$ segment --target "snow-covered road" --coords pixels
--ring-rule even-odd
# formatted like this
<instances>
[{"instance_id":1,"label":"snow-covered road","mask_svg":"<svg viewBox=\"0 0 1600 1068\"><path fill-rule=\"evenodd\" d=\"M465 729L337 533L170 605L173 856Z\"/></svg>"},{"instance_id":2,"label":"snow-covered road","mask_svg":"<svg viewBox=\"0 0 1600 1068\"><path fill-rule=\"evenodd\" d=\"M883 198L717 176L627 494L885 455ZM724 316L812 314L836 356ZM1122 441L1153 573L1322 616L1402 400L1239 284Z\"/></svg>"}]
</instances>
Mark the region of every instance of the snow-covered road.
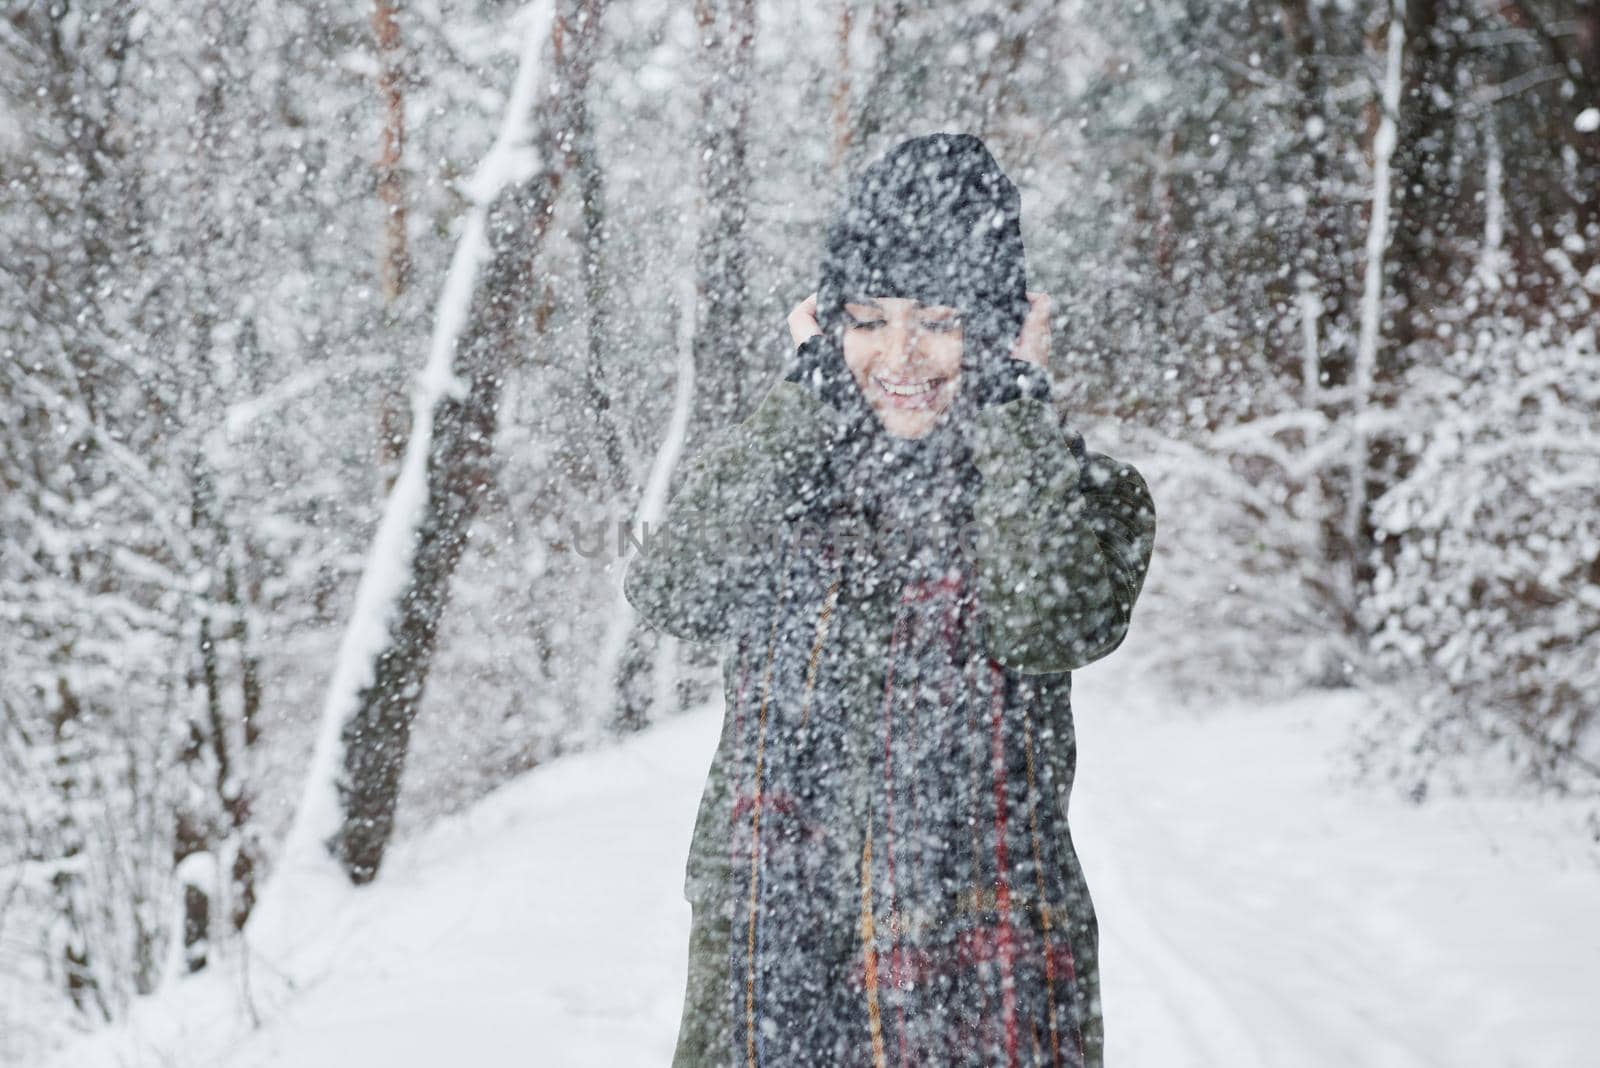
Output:
<instances>
[{"instance_id":1,"label":"snow-covered road","mask_svg":"<svg viewBox=\"0 0 1600 1068\"><path fill-rule=\"evenodd\" d=\"M1079 687L1080 776L1073 802L1074 835L1100 916L1109 1065L1249 1068L1287 1066L1574 1068L1600 1063L1600 870L1580 848L1576 807L1440 798L1420 807L1343 785L1333 754L1361 705L1348 693L1306 699L1287 705L1180 717L1089 685Z\"/></svg>"},{"instance_id":2,"label":"snow-covered road","mask_svg":"<svg viewBox=\"0 0 1600 1068\"><path fill-rule=\"evenodd\" d=\"M1149 694L1129 693L1111 671L1081 673L1075 689L1081 762L1071 810L1075 839L1100 918L1108 1064L1115 1068L1477 1068L1580 1068L1600 1061L1600 867L1577 843L1575 807L1522 801L1431 801L1422 808L1341 785L1331 755L1362 706L1351 694L1319 696L1284 705L1177 713ZM307 917L305 953L281 964L300 989L281 1004L258 963L256 987L266 1026L254 1031L217 976L183 982L143 1010L130 1032L71 1050L60 1064L276 1068L543 1065L565 1068L667 1065L681 1008L688 907L680 895L683 859L721 714L715 708L657 727L610 751L579 755L535 772L393 852L377 884L356 894L341 917Z\"/></svg>"}]
</instances>

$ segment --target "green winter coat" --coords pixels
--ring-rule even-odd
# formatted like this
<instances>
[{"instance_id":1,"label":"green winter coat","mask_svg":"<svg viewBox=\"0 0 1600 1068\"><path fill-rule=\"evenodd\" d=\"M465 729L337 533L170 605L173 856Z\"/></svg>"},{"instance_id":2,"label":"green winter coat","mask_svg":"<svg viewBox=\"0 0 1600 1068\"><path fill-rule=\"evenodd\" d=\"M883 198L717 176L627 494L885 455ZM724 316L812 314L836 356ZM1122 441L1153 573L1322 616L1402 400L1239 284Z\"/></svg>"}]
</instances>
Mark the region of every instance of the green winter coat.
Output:
<instances>
[{"instance_id":1,"label":"green winter coat","mask_svg":"<svg viewBox=\"0 0 1600 1068\"><path fill-rule=\"evenodd\" d=\"M727 712L694 827L684 886L692 911L687 990L674 1065L887 1064L911 1050L927 1064L1031 1062L1102 1065L1096 920L1065 820L1076 758L1069 673L1112 652L1124 641L1153 550L1155 511L1146 483L1132 466L1084 449L1081 436L1064 432L1048 402L1026 397L978 411L969 440L979 480L969 511L977 535L973 566L955 579L909 571L896 556L856 551L835 535L823 551L804 534L819 513L838 517L825 459L840 428L840 415L797 384L779 381L754 413L697 457L661 525L626 572L625 595L646 621L681 640L722 645ZM943 810L953 815L923 828L918 817Z\"/></svg>"}]
</instances>

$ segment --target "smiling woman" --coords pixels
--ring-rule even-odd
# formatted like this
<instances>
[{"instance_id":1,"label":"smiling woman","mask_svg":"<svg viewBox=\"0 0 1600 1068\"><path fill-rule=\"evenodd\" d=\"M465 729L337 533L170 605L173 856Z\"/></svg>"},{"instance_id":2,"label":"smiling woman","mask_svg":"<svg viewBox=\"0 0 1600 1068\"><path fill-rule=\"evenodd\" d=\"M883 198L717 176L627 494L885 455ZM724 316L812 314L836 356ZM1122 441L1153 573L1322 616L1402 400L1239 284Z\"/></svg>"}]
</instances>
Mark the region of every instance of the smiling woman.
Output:
<instances>
[{"instance_id":1,"label":"smiling woman","mask_svg":"<svg viewBox=\"0 0 1600 1068\"><path fill-rule=\"evenodd\" d=\"M1103 1068L1096 919L1066 822L1075 765L1070 672L1111 653L1125 638L1153 549L1154 505L1137 470L1089 448L1057 415L1048 397L1049 298L1026 290L1018 194L977 137L937 134L904 142L854 180L824 242L821 286L788 316L795 355L754 413L696 459L649 549L630 563L624 591L642 617L678 638L722 646L726 711L684 868L691 918L685 1000L673 1067L875 1068L912 1063L964 1068L1019 1062Z\"/></svg>"},{"instance_id":2,"label":"smiling woman","mask_svg":"<svg viewBox=\"0 0 1600 1068\"><path fill-rule=\"evenodd\" d=\"M859 389L890 434L914 439L925 435L949 409L960 388L963 334L959 310L951 306L923 304L915 299L882 297L847 301L842 353Z\"/></svg>"}]
</instances>

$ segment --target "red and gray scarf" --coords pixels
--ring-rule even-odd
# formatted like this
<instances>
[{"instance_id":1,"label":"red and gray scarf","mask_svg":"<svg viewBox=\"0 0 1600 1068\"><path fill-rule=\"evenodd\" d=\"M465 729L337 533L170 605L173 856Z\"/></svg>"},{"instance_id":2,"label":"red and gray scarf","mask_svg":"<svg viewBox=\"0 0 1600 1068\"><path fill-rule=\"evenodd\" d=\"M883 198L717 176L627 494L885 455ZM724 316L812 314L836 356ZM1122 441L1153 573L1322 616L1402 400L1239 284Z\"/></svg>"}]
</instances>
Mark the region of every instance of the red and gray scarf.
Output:
<instances>
[{"instance_id":1,"label":"red and gray scarf","mask_svg":"<svg viewBox=\"0 0 1600 1068\"><path fill-rule=\"evenodd\" d=\"M1074 960L1061 926L1074 909L1057 846L1065 827L1044 749L1050 730L1034 680L1006 671L982 652L982 615L964 535L978 478L957 419L915 442L863 433L838 465L825 519L892 536L844 547L828 536L818 545L791 536L777 559L770 604L751 619L737 645L728 893L733 905L728 1000L737 1065L899 1065L1082 1064L1082 1040L1074 1007ZM871 633L853 607L877 591L895 605L888 633ZM882 689L860 700L864 656L882 664Z\"/></svg>"}]
</instances>

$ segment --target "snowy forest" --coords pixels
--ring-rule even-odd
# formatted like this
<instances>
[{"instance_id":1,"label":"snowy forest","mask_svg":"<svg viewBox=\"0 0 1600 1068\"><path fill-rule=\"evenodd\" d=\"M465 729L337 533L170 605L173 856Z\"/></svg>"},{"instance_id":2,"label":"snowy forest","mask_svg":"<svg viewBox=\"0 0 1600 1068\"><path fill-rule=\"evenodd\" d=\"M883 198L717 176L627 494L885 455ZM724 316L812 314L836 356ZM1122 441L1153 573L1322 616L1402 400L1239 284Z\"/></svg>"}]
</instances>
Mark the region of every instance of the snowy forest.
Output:
<instances>
[{"instance_id":1,"label":"snowy forest","mask_svg":"<svg viewBox=\"0 0 1600 1068\"><path fill-rule=\"evenodd\" d=\"M1562 808L1551 842L1575 900L1600 901L1600 11L1594 0L1065 0L518 0L6 1L0 47L0 1064L31 1065L137 1021L168 1020L167 1057L111 1063L279 1064L170 1054L224 1017L265 1028L343 959L327 942L309 980L285 963L325 916L361 916L396 850L524 782L616 752L720 699L717 653L649 628L623 598L621 553L583 551L583 539L654 521L696 452L754 410L795 351L784 318L815 286L824 225L847 178L903 138L944 129L980 135L1021 191L1030 287L1052 296L1051 403L1094 447L1139 464L1161 515L1153 565L1127 643L1084 684L1079 719L1119 720L1116 677L1152 696L1150 723L1200 723L1217 707L1316 709L1330 695L1356 703L1331 772L1400 813L1475 797ZM1281 1056L1112 1062L1173 1064L1511 1064L1442 1054ZM649 1050L670 1049L682 960L660 964ZM561 883L504 839L477 863L522 865L529 882ZM523 959L495 982L513 1016L516 979L565 965ZM1135 1031L1132 1000L1107 994L1107 1033ZM684 855L676 837L659 847L669 908ZM709 746L673 743L695 791ZM172 1007L206 979L242 998ZM1084 790L1102 756L1084 724ZM1600 978L1592 907L1583 952ZM573 833L584 856L611 848Z\"/></svg>"}]
</instances>

